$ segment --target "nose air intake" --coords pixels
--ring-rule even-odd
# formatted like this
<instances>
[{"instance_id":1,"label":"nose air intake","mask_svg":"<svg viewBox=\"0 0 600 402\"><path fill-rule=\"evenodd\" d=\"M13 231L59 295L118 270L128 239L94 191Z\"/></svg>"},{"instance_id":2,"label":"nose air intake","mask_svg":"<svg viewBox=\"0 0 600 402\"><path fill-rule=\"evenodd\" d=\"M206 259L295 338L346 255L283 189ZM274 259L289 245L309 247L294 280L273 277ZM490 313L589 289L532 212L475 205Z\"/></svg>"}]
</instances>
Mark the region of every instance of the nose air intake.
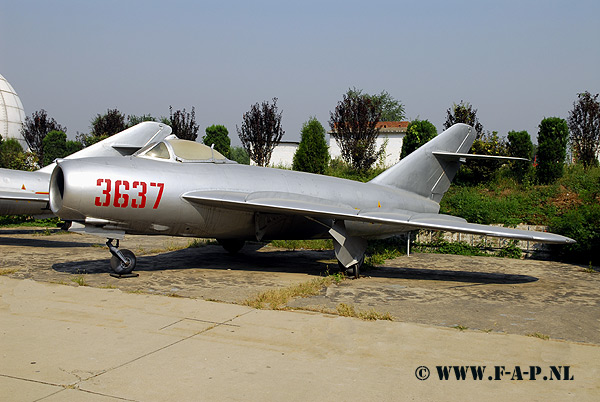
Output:
<instances>
[{"instance_id":1,"label":"nose air intake","mask_svg":"<svg viewBox=\"0 0 600 402\"><path fill-rule=\"evenodd\" d=\"M50 208L55 215L62 209L65 187L64 173L61 167L57 165L52 174L51 179L49 193Z\"/></svg>"}]
</instances>

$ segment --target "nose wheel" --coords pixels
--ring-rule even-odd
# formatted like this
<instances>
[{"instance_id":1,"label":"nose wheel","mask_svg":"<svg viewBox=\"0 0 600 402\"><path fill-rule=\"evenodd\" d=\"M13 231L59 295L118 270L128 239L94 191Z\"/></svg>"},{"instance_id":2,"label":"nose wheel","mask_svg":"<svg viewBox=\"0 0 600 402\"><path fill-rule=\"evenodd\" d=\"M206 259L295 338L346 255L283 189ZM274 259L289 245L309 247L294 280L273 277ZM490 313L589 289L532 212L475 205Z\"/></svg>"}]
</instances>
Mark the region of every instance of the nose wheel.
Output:
<instances>
[{"instance_id":1,"label":"nose wheel","mask_svg":"<svg viewBox=\"0 0 600 402\"><path fill-rule=\"evenodd\" d=\"M136 265L136 258L133 252L127 249L119 250L119 240L117 240L116 246L112 244L113 239L109 239L106 243L112 255L110 262L110 266L114 273L110 275L121 278L124 277L135 277L140 275L138 274L131 274Z\"/></svg>"}]
</instances>

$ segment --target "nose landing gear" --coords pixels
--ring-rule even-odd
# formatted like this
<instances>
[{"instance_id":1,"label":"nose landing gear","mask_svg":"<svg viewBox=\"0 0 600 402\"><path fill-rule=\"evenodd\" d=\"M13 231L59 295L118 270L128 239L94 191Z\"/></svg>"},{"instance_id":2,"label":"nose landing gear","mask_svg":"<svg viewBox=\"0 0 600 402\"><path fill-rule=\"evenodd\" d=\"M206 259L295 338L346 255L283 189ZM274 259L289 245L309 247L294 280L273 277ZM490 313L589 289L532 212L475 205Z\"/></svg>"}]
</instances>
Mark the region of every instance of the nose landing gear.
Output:
<instances>
[{"instance_id":1,"label":"nose landing gear","mask_svg":"<svg viewBox=\"0 0 600 402\"><path fill-rule=\"evenodd\" d=\"M119 240L117 239L116 246L112 244L114 239L108 239L106 243L112 255L110 262L111 267L114 272L110 275L117 278L136 277L140 275L136 273L132 273L136 265L136 258L133 252L127 249L119 250Z\"/></svg>"}]
</instances>

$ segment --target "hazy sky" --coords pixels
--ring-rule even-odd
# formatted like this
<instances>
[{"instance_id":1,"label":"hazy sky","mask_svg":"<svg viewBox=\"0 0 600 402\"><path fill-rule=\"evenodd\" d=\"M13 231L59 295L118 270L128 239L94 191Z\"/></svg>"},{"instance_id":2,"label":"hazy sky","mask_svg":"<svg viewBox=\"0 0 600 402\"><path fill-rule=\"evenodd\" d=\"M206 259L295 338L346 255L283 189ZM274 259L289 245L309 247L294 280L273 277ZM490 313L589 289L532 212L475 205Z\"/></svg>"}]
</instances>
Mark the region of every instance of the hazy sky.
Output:
<instances>
[{"instance_id":1,"label":"hazy sky","mask_svg":"<svg viewBox=\"0 0 600 402\"><path fill-rule=\"evenodd\" d=\"M239 144L236 127L252 104L276 97L283 116L284 140L298 140L302 122L315 115L327 129L329 115L348 88L357 87L368 93L387 91L405 105L408 119L429 119L441 133L447 109L455 102L468 101L478 110L478 116L485 130L496 130L503 136L510 130L527 130L535 140L538 124L543 117L557 116L566 118L579 91L600 92L600 1L590 1L356 1L226 1L142 1L130 0L76 1L62 0L48 1L3 1L0 8L0 72L12 85L22 100L27 115L42 108L66 128L71 139L78 132L88 132L92 117L114 107L126 114L168 116L168 109L196 108L196 119L202 131L212 123L227 126L234 144Z\"/></svg>"}]
</instances>

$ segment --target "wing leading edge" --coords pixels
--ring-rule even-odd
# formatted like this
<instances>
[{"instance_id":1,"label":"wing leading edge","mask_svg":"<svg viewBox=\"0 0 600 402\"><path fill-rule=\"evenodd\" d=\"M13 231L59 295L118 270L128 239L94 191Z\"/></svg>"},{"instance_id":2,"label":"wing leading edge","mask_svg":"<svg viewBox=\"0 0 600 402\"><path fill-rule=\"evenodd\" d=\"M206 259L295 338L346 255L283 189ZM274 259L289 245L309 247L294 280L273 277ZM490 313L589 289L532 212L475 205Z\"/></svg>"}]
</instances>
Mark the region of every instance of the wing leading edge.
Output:
<instances>
[{"instance_id":1,"label":"wing leading edge","mask_svg":"<svg viewBox=\"0 0 600 402\"><path fill-rule=\"evenodd\" d=\"M276 192L259 192L249 193L225 191L193 191L183 194L183 198L190 202L201 205L254 212L263 212L286 215L298 215L316 218L325 218L378 224L397 225L404 228L399 228L399 232L416 229L426 229L447 231L546 243L561 244L575 243L572 239L560 235L544 232L539 232L469 223L461 218L453 216L440 214L421 214L403 210L360 210L344 204L337 204L325 199L305 196L300 194Z\"/></svg>"}]
</instances>

